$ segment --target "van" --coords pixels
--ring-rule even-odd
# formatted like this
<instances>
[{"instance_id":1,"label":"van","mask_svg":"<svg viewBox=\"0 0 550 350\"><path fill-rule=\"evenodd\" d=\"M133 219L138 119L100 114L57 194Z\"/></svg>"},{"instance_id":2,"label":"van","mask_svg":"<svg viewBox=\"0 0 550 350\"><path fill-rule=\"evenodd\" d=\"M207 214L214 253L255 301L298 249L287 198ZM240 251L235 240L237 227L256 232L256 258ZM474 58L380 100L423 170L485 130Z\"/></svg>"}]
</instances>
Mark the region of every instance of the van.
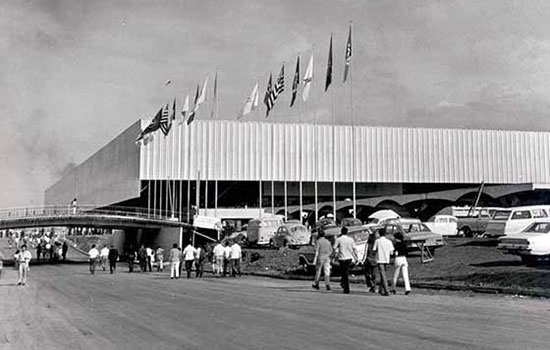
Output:
<instances>
[{"instance_id":1,"label":"van","mask_svg":"<svg viewBox=\"0 0 550 350\"><path fill-rule=\"evenodd\" d=\"M485 232L485 236L492 238L500 237L521 232L538 219L550 218L550 205L536 205L534 206L526 206L497 210L492 219L488 222L487 227Z\"/></svg>"},{"instance_id":2,"label":"van","mask_svg":"<svg viewBox=\"0 0 550 350\"><path fill-rule=\"evenodd\" d=\"M274 216L263 218L253 219L248 222L247 237L249 244L265 245L269 244L270 240L275 234L278 228L284 224L283 217L281 216Z\"/></svg>"}]
</instances>

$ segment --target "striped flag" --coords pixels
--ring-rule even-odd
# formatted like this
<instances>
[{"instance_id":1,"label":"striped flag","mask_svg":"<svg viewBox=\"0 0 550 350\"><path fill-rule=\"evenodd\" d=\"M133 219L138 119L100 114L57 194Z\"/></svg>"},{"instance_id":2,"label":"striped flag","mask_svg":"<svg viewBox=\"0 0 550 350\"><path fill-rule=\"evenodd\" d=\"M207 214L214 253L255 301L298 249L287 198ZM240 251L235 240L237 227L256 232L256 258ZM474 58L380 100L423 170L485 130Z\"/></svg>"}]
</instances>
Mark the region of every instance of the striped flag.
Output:
<instances>
[{"instance_id":1,"label":"striped flag","mask_svg":"<svg viewBox=\"0 0 550 350\"><path fill-rule=\"evenodd\" d=\"M275 92L274 100L276 100L279 95L284 91L284 64L283 64L278 78L276 83L274 87L274 94Z\"/></svg>"},{"instance_id":2,"label":"striped flag","mask_svg":"<svg viewBox=\"0 0 550 350\"><path fill-rule=\"evenodd\" d=\"M292 96L290 106L291 107L293 106L296 99L299 84L300 80L300 71L300 58L301 57L297 56L296 67L292 88Z\"/></svg>"},{"instance_id":3,"label":"striped flag","mask_svg":"<svg viewBox=\"0 0 550 350\"><path fill-rule=\"evenodd\" d=\"M351 65L352 49L352 31L351 24L350 24L347 42L346 46L345 61L344 75L343 82L345 83L347 79L350 63Z\"/></svg>"},{"instance_id":4,"label":"striped flag","mask_svg":"<svg viewBox=\"0 0 550 350\"><path fill-rule=\"evenodd\" d=\"M303 79L304 87L302 91L302 97L304 102L307 101L313 77L313 52L312 54L309 62L304 76Z\"/></svg>"},{"instance_id":5,"label":"striped flag","mask_svg":"<svg viewBox=\"0 0 550 350\"><path fill-rule=\"evenodd\" d=\"M170 116L169 103L167 103L165 107L162 109L162 113L160 121L160 128L164 135L167 136L170 130L171 126L171 120Z\"/></svg>"},{"instance_id":6,"label":"striped flag","mask_svg":"<svg viewBox=\"0 0 550 350\"><path fill-rule=\"evenodd\" d=\"M199 86L197 83L197 88L195 97L194 102L194 106L191 112L187 121L187 125L190 125L191 123L194 119L196 115L196 113L198 109L199 103L198 104L199 94Z\"/></svg>"},{"instance_id":7,"label":"striped flag","mask_svg":"<svg viewBox=\"0 0 550 350\"><path fill-rule=\"evenodd\" d=\"M325 88L325 92L327 91L332 81L332 66L333 62L332 51L332 33L330 39L329 53L327 65L326 77Z\"/></svg>"},{"instance_id":8,"label":"striped flag","mask_svg":"<svg viewBox=\"0 0 550 350\"><path fill-rule=\"evenodd\" d=\"M266 115L267 118L268 116L270 111L273 107L274 102L273 95L274 97L272 82L272 75L270 72L270 75L264 99L264 102L267 108Z\"/></svg>"},{"instance_id":9,"label":"striped flag","mask_svg":"<svg viewBox=\"0 0 550 350\"><path fill-rule=\"evenodd\" d=\"M173 103L171 114L171 121L174 121L176 118L176 98L174 98Z\"/></svg>"}]
</instances>

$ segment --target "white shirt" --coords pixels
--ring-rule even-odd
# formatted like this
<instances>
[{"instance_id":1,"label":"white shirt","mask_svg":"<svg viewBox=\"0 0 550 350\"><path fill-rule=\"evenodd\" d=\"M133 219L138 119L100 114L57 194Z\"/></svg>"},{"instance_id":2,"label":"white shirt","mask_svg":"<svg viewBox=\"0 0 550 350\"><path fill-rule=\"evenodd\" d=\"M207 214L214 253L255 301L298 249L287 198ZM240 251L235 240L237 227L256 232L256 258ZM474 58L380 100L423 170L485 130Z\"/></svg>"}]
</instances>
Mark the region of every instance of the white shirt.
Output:
<instances>
[{"instance_id":1,"label":"white shirt","mask_svg":"<svg viewBox=\"0 0 550 350\"><path fill-rule=\"evenodd\" d=\"M19 251L21 252L15 255L15 259L20 263L24 263L28 264L32 257L30 251L27 250L23 251Z\"/></svg>"},{"instance_id":2,"label":"white shirt","mask_svg":"<svg viewBox=\"0 0 550 350\"><path fill-rule=\"evenodd\" d=\"M224 257L228 259L230 258L231 252L231 248L230 246L226 246L225 248L224 246Z\"/></svg>"},{"instance_id":3,"label":"white shirt","mask_svg":"<svg viewBox=\"0 0 550 350\"><path fill-rule=\"evenodd\" d=\"M101 248L100 256L103 257L108 257L109 252L109 248L105 247L102 250Z\"/></svg>"},{"instance_id":4,"label":"white shirt","mask_svg":"<svg viewBox=\"0 0 550 350\"><path fill-rule=\"evenodd\" d=\"M154 254L153 255L153 251L149 246L148 248L147 246L146 251L147 256L151 256L151 258Z\"/></svg>"},{"instance_id":5,"label":"white shirt","mask_svg":"<svg viewBox=\"0 0 550 350\"><path fill-rule=\"evenodd\" d=\"M373 249L376 253L376 263L389 264L390 262L390 256L394 249L393 243L388 239L383 236L376 240L374 244Z\"/></svg>"},{"instance_id":6,"label":"white shirt","mask_svg":"<svg viewBox=\"0 0 550 350\"><path fill-rule=\"evenodd\" d=\"M98 257L99 255L99 251L95 248L93 248L89 250L88 254L90 259L94 259Z\"/></svg>"},{"instance_id":7,"label":"white shirt","mask_svg":"<svg viewBox=\"0 0 550 350\"><path fill-rule=\"evenodd\" d=\"M230 259L240 259L241 257L241 247L236 243L234 243L230 248L230 256L229 254Z\"/></svg>"},{"instance_id":8,"label":"white shirt","mask_svg":"<svg viewBox=\"0 0 550 350\"><path fill-rule=\"evenodd\" d=\"M194 260L195 256L196 249L191 245L187 245L183 252L184 258L184 260Z\"/></svg>"},{"instance_id":9,"label":"white shirt","mask_svg":"<svg viewBox=\"0 0 550 350\"><path fill-rule=\"evenodd\" d=\"M220 244L217 244L214 248L213 252L215 257L223 257L225 255L225 251L224 247Z\"/></svg>"},{"instance_id":10,"label":"white shirt","mask_svg":"<svg viewBox=\"0 0 550 350\"><path fill-rule=\"evenodd\" d=\"M346 235L342 235L338 237L334 246L334 249L337 253L337 260L350 260L357 261L357 252L354 240L350 237Z\"/></svg>"}]
</instances>

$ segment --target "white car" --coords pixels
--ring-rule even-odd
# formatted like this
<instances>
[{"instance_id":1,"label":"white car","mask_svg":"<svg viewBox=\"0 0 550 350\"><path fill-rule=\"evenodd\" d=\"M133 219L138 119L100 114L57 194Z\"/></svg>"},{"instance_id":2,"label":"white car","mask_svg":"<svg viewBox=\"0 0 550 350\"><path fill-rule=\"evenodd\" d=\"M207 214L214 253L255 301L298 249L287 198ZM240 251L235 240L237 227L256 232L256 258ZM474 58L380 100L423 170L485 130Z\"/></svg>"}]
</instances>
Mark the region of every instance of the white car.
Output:
<instances>
[{"instance_id":1,"label":"white car","mask_svg":"<svg viewBox=\"0 0 550 350\"><path fill-rule=\"evenodd\" d=\"M435 215L428 220L428 221L423 223L433 232L439 233L444 236L456 236L458 232L457 225L458 220L455 216L449 215Z\"/></svg>"},{"instance_id":2,"label":"white car","mask_svg":"<svg viewBox=\"0 0 550 350\"><path fill-rule=\"evenodd\" d=\"M506 253L520 256L525 263L529 265L533 264L540 260L546 259L550 259L550 220L536 221L523 231L520 233L508 235L500 238L497 249L504 251Z\"/></svg>"}]
</instances>

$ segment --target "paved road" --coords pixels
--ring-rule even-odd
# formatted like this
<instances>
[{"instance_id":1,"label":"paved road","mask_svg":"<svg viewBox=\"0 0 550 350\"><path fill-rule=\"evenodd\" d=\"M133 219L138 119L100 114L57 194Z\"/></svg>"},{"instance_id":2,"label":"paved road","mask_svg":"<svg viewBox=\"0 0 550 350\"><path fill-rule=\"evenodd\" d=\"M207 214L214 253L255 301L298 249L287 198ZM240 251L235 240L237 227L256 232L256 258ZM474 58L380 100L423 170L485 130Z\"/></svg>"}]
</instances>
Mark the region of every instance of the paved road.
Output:
<instances>
[{"instance_id":1,"label":"paved road","mask_svg":"<svg viewBox=\"0 0 550 350\"><path fill-rule=\"evenodd\" d=\"M387 297L365 293L365 286L352 285L352 294L344 296L336 286L333 292L313 291L308 282L279 280L251 277L218 279L208 276L201 280L170 280L166 274L120 273L114 276L103 272L90 276L85 265L32 266L30 280L26 287L15 286L16 276L14 269L6 268L0 282L0 349L133 349L351 349L547 349L550 341L550 301L542 300L418 291L409 296L400 295Z\"/></svg>"}]
</instances>

